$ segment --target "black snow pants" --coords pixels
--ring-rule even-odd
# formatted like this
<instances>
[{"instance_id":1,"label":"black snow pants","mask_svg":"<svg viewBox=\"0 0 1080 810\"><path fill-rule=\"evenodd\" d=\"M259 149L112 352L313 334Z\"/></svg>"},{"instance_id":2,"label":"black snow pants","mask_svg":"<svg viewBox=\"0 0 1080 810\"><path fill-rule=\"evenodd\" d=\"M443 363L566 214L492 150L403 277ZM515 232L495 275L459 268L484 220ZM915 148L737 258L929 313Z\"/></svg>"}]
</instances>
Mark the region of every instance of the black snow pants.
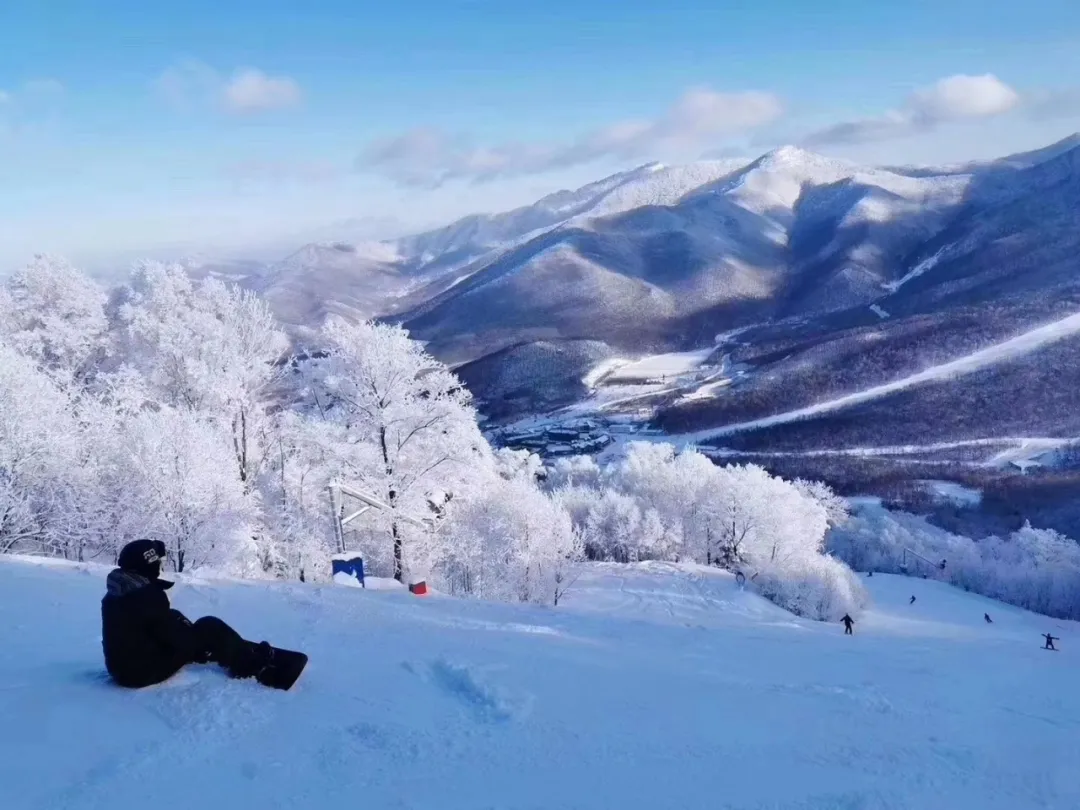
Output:
<instances>
[{"instance_id":1,"label":"black snow pants","mask_svg":"<svg viewBox=\"0 0 1080 810\"><path fill-rule=\"evenodd\" d=\"M255 643L245 640L231 627L222 620L213 616L205 616L195 621L191 626L196 638L194 649L200 650L189 663L217 663L226 669L233 677L250 677L255 674L261 663L258 647Z\"/></svg>"},{"instance_id":2,"label":"black snow pants","mask_svg":"<svg viewBox=\"0 0 1080 810\"><path fill-rule=\"evenodd\" d=\"M134 668L139 671L126 673L127 677L118 679L123 686L141 687L163 682L174 675L184 666L194 663L216 663L226 669L231 677L244 678L255 675L262 663L258 645L244 639L224 621L214 616L205 616L192 623L177 610L170 609L170 632L167 646L162 654Z\"/></svg>"}]
</instances>

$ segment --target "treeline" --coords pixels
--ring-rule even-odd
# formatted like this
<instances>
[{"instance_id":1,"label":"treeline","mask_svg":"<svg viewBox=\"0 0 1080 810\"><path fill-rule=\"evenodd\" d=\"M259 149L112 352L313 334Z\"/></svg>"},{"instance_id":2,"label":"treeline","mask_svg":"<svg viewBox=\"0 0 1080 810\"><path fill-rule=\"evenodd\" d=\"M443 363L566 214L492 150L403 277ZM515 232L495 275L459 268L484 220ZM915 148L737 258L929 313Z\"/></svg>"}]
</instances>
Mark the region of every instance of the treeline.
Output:
<instances>
[{"instance_id":1,"label":"treeline","mask_svg":"<svg viewBox=\"0 0 1080 810\"><path fill-rule=\"evenodd\" d=\"M111 563L124 543L145 535L165 541L174 571L215 570L232 576L314 580L327 579L337 545L326 491L333 480L345 480L382 500L390 509L369 511L351 524L345 545L364 556L371 574L401 578L424 577L436 588L460 596L556 603L573 582L575 567L584 558L694 560L746 571L760 591L802 615L830 619L862 602L862 591L846 567L821 554L826 528L842 514L842 503L823 485L779 480L757 467L716 467L701 455L656 445L632 445L623 459L601 469L589 460L567 460L546 472L534 455L493 449L479 431L470 392L400 327L330 318L299 351L257 295L214 279L193 280L180 267L147 262L137 265L126 283L107 290L62 260L40 257L0 286L0 551Z\"/></svg>"}]
</instances>

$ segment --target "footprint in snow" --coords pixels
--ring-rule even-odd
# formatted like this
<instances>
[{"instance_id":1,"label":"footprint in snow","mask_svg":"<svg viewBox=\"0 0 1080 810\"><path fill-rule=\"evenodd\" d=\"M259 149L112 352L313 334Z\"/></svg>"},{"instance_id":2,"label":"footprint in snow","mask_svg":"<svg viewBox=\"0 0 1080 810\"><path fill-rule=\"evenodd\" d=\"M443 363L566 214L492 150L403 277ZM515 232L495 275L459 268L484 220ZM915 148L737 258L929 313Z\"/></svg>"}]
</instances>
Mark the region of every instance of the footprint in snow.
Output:
<instances>
[{"instance_id":1,"label":"footprint in snow","mask_svg":"<svg viewBox=\"0 0 1080 810\"><path fill-rule=\"evenodd\" d=\"M443 660L438 660L427 666L427 673L420 672L411 664L407 663L403 665L407 670L428 679L458 701L479 720L487 722L504 722L523 717L531 709L532 697L512 698L503 691L480 680L471 668Z\"/></svg>"}]
</instances>

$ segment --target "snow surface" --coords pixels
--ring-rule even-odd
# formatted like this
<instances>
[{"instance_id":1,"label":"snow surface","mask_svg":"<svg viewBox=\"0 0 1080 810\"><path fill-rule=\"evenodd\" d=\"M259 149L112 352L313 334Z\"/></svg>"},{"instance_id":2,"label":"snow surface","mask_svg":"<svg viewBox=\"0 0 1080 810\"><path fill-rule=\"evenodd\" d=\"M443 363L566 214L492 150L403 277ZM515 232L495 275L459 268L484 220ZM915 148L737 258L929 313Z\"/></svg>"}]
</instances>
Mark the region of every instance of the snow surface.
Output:
<instances>
[{"instance_id":1,"label":"snow surface","mask_svg":"<svg viewBox=\"0 0 1080 810\"><path fill-rule=\"evenodd\" d=\"M727 456L804 457L862 456L867 457L916 456L963 448L985 447L992 450L1003 446L1007 449L996 452L985 462L985 466L1000 466L1017 461L1030 463L1080 441L1080 438L989 437L984 438L920 444L813 449L793 451L743 451L722 447L709 450L711 454Z\"/></svg>"},{"instance_id":2,"label":"snow surface","mask_svg":"<svg viewBox=\"0 0 1080 810\"><path fill-rule=\"evenodd\" d=\"M172 603L192 616L217 613L248 636L307 651L312 661L298 685L286 694L227 679L213 666L190 667L166 684L132 693L111 685L102 673L98 609L106 568L2 558L0 576L0 807L10 810L250 808L578 808L717 809L814 808L1000 810L1080 807L1080 693L1076 689L1080 625L1041 617L934 582L881 575L866 580L878 606L859 617L854 637L844 637L839 626L803 621L736 587L729 574L663 564L589 567L557 610L339 587L180 579ZM1040 650L1043 631L1061 637L1057 654Z\"/></svg>"},{"instance_id":3,"label":"snow surface","mask_svg":"<svg viewBox=\"0 0 1080 810\"><path fill-rule=\"evenodd\" d=\"M918 482L925 486L941 500L961 506L978 506L982 500L982 490L966 487L956 482L940 480L927 480Z\"/></svg>"},{"instance_id":4,"label":"snow surface","mask_svg":"<svg viewBox=\"0 0 1080 810\"><path fill-rule=\"evenodd\" d=\"M890 293L894 293L909 282L931 270L940 262L946 252L948 245L920 262L900 279L894 282L890 282L883 285Z\"/></svg>"},{"instance_id":5,"label":"snow surface","mask_svg":"<svg viewBox=\"0 0 1080 810\"><path fill-rule=\"evenodd\" d=\"M730 384L731 380L726 377L728 361L727 355L719 363L703 365L718 349L714 346L690 351L659 354L633 359L615 357L606 359L590 369L582 379L583 384L591 391L589 397L557 411L560 416L578 418L616 411L634 413L640 418L647 418L651 413L650 401L661 395L677 395L686 399L707 399L715 396L721 387ZM521 420L514 425L520 427L531 423L527 420Z\"/></svg>"},{"instance_id":6,"label":"snow surface","mask_svg":"<svg viewBox=\"0 0 1080 810\"><path fill-rule=\"evenodd\" d=\"M1029 353L1080 332L1080 312L1034 329L1003 342L986 347L971 354L927 369L907 377L813 405L745 422L683 434L673 434L671 438L686 443L696 443L723 436L801 420L877 399L925 383L961 376Z\"/></svg>"},{"instance_id":7,"label":"snow surface","mask_svg":"<svg viewBox=\"0 0 1080 810\"><path fill-rule=\"evenodd\" d=\"M715 345L704 349L696 349L686 352L671 352L664 354L653 354L631 363L627 363L610 371L605 379L608 383L623 382L630 380L651 380L688 374L705 362L716 349Z\"/></svg>"},{"instance_id":8,"label":"snow surface","mask_svg":"<svg viewBox=\"0 0 1080 810\"><path fill-rule=\"evenodd\" d=\"M1020 441L1018 445L1004 450L993 457L990 463L996 466L1007 466L1011 464L1023 469L1042 465L1049 457L1051 461L1058 451L1080 440L1075 438L1027 438Z\"/></svg>"}]
</instances>

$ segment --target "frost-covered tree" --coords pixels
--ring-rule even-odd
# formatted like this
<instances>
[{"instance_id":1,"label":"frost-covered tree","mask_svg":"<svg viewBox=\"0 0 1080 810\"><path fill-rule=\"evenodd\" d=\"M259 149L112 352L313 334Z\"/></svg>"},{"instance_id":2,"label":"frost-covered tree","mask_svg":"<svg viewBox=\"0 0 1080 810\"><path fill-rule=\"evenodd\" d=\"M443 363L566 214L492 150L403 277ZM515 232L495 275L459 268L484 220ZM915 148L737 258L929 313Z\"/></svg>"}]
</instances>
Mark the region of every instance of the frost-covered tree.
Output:
<instances>
[{"instance_id":1,"label":"frost-covered tree","mask_svg":"<svg viewBox=\"0 0 1080 810\"><path fill-rule=\"evenodd\" d=\"M562 485L558 495L583 538L587 554L593 558L620 561L663 559L714 564L748 573L758 590L784 606L815 618L836 618L861 606L866 594L848 569L822 555L825 534L831 519L839 520L841 510L828 489L785 481L754 465L719 467L693 449L678 451L668 444L639 442L629 444L621 457L599 469L591 462L569 460L555 464L547 482ZM591 485L567 484L584 480Z\"/></svg>"},{"instance_id":2,"label":"frost-covered tree","mask_svg":"<svg viewBox=\"0 0 1080 810\"><path fill-rule=\"evenodd\" d=\"M125 330L123 344L127 359L143 373L155 397L163 404L200 411L221 424L230 433L234 468L246 491L252 490L272 441L272 422L266 414L284 367L281 362L288 347L287 339L275 322L266 303L249 291L211 279L195 282L181 268L148 261L137 268L128 287L114 304L116 317Z\"/></svg>"},{"instance_id":3,"label":"frost-covered tree","mask_svg":"<svg viewBox=\"0 0 1080 810\"><path fill-rule=\"evenodd\" d=\"M527 450L515 450L507 448L500 448L494 452L493 457L495 472L505 479L521 477L535 482L541 480L545 475L543 460L537 455Z\"/></svg>"},{"instance_id":4,"label":"frost-covered tree","mask_svg":"<svg viewBox=\"0 0 1080 810\"><path fill-rule=\"evenodd\" d=\"M19 353L0 339L0 550L50 554L77 560L96 559L109 523L100 488L101 460L96 443L99 421L94 399L73 394L81 389L74 381L60 374L44 372L38 359Z\"/></svg>"},{"instance_id":5,"label":"frost-covered tree","mask_svg":"<svg viewBox=\"0 0 1080 810\"><path fill-rule=\"evenodd\" d=\"M248 575L256 573L258 554L251 527L257 518L240 480L234 473L228 438L218 427L190 409L162 406L141 411L125 422L121 444L114 460L127 483L123 500L117 499L117 506L127 514L139 533L165 541L171 566L178 572L209 565Z\"/></svg>"},{"instance_id":6,"label":"frost-covered tree","mask_svg":"<svg viewBox=\"0 0 1080 810\"><path fill-rule=\"evenodd\" d=\"M551 491L569 487L580 487L594 489L599 489L602 485L602 471L596 460L591 456L582 455L557 458L546 470L545 485Z\"/></svg>"},{"instance_id":7,"label":"frost-covered tree","mask_svg":"<svg viewBox=\"0 0 1080 810\"><path fill-rule=\"evenodd\" d=\"M489 474L492 464L490 448L479 432L469 394L455 376L433 358L400 327L374 323L352 323L336 317L325 325L323 337L329 353L321 379L328 400L327 415L342 429L337 452L340 469L391 507L388 513L372 517L385 522L389 537L392 576L404 580L407 565L417 572L430 567L438 557L439 537L416 529L401 519L401 513L417 519L429 516L431 497L438 499L470 488L470 482ZM409 537L412 559L406 560Z\"/></svg>"},{"instance_id":8,"label":"frost-covered tree","mask_svg":"<svg viewBox=\"0 0 1080 810\"><path fill-rule=\"evenodd\" d=\"M539 490L528 475L519 475L511 478L494 477L485 488L455 510L447 528L448 540L446 557L439 570L449 592L489 598L542 603L557 605L574 581L583 550L581 538L559 500Z\"/></svg>"},{"instance_id":9,"label":"frost-covered tree","mask_svg":"<svg viewBox=\"0 0 1080 810\"><path fill-rule=\"evenodd\" d=\"M834 528L842 525L850 518L850 507L846 499L839 495L823 482L795 479L791 483L800 493L814 500L824 508L829 528Z\"/></svg>"},{"instance_id":10,"label":"frost-covered tree","mask_svg":"<svg viewBox=\"0 0 1080 810\"><path fill-rule=\"evenodd\" d=\"M319 573L329 570L330 540L333 534L326 502L327 487L336 465L329 438L331 425L286 410L278 415L259 488L263 497L262 506L271 539L260 549L262 568L279 576L304 580L319 578Z\"/></svg>"},{"instance_id":11,"label":"frost-covered tree","mask_svg":"<svg viewBox=\"0 0 1080 810\"><path fill-rule=\"evenodd\" d=\"M611 489L596 492L585 490L583 499L581 490L566 489L556 492L557 499L566 505L584 502L586 507L579 524L585 552L590 559L628 563L649 559L666 559L679 542L681 536L666 527L658 512L654 508L642 507L638 499ZM577 513L581 508L569 507Z\"/></svg>"},{"instance_id":12,"label":"frost-covered tree","mask_svg":"<svg viewBox=\"0 0 1080 810\"><path fill-rule=\"evenodd\" d=\"M64 507L70 488L68 479L77 457L78 435L70 401L56 381L45 374L37 362L0 340L0 551L17 551L63 555L68 551L62 538L67 536L71 516Z\"/></svg>"},{"instance_id":13,"label":"frost-covered tree","mask_svg":"<svg viewBox=\"0 0 1080 810\"><path fill-rule=\"evenodd\" d=\"M0 291L0 336L63 383L82 384L102 360L106 351L106 338L105 293L96 283L62 259L39 254L28 266L14 273Z\"/></svg>"},{"instance_id":14,"label":"frost-covered tree","mask_svg":"<svg viewBox=\"0 0 1080 810\"><path fill-rule=\"evenodd\" d=\"M211 566L246 576L325 578L333 533L325 498L328 483L341 477L386 501L389 511L375 510L360 521L366 557L378 563L381 550L387 569L400 579L413 572L450 584L456 570L467 571L463 591L503 598L556 603L571 581L581 542L562 502L537 488L545 470L535 455L511 451L493 452L479 431L468 393L451 373L397 327L332 321L318 336L319 350L299 362L279 363L288 343L264 304L251 294L213 280L193 281L181 268L148 262L138 266L129 284L106 295L61 261L39 259L0 291L0 551L54 554L76 559L113 559L122 544L145 535L165 540L175 571Z\"/></svg>"}]
</instances>

